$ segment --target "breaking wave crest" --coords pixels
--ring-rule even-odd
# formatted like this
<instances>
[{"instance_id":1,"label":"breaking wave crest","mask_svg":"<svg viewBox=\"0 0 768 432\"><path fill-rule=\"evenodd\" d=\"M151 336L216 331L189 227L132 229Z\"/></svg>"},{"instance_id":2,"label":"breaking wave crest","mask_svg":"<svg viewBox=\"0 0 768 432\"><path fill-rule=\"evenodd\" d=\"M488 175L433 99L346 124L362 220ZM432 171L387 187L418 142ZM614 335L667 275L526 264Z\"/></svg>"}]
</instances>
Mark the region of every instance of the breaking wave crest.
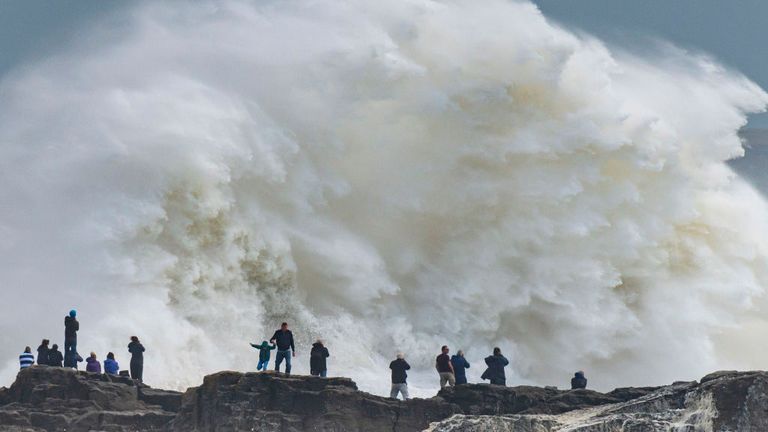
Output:
<instances>
[{"instance_id":1,"label":"breaking wave crest","mask_svg":"<svg viewBox=\"0 0 768 432\"><path fill-rule=\"evenodd\" d=\"M768 96L753 83L705 58L667 48L648 58L609 49L597 39L567 31L546 20L531 3L505 2L414 2L319 1L146 4L137 6L117 38L105 24L61 54L9 74L0 85L0 269L4 307L2 357L9 358L44 335L56 343L65 311L77 306L81 319L81 347L101 354L113 349L127 365L126 338L137 333L148 347L146 378L152 384L179 387L199 382L201 374L221 369L253 370L257 358L246 343L266 339L281 320L290 320L300 340L294 370L306 373L310 341L321 336L331 348L330 374L352 376L364 389L382 393L388 385L386 364L398 349L408 353L416 395L434 391L432 361L441 344L466 350L469 360L479 362L495 346L501 346L512 361L510 381L560 385L576 367L591 371L595 386L660 383L700 375L721 365L713 335L734 331L740 315L762 296L768 279L768 209L763 199L724 163L743 152L737 133L747 113L763 110ZM9 382L16 367L9 363L2 375ZM483 368L474 366L469 378L477 380Z\"/></svg>"}]
</instances>

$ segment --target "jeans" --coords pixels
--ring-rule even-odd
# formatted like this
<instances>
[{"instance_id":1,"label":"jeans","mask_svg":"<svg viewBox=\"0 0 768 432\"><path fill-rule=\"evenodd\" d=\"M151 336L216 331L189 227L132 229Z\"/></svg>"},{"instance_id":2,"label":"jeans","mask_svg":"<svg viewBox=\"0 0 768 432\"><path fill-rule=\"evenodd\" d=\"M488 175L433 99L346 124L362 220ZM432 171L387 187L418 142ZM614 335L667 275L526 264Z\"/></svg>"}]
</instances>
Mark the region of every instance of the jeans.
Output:
<instances>
[{"instance_id":1,"label":"jeans","mask_svg":"<svg viewBox=\"0 0 768 432\"><path fill-rule=\"evenodd\" d=\"M259 360L257 367L257 371L266 371L268 367L269 359L265 359L267 360Z\"/></svg>"},{"instance_id":2,"label":"jeans","mask_svg":"<svg viewBox=\"0 0 768 432\"><path fill-rule=\"evenodd\" d=\"M390 398L397 399L398 393L402 394L404 400L409 400L408 388L406 383L392 383L391 387Z\"/></svg>"},{"instance_id":3,"label":"jeans","mask_svg":"<svg viewBox=\"0 0 768 432\"><path fill-rule=\"evenodd\" d=\"M450 372L441 372L439 373L440 379L440 384L441 388L445 387L447 383L451 386L455 386L456 383L454 374Z\"/></svg>"},{"instance_id":4,"label":"jeans","mask_svg":"<svg viewBox=\"0 0 768 432\"><path fill-rule=\"evenodd\" d=\"M280 372L280 366L284 358L286 362L285 374L291 374L291 357L292 353L290 349L286 350L277 350L275 365L275 371Z\"/></svg>"},{"instance_id":5,"label":"jeans","mask_svg":"<svg viewBox=\"0 0 768 432\"><path fill-rule=\"evenodd\" d=\"M64 353L64 360L65 358L64 366L67 367L76 368L77 364L77 338L65 338Z\"/></svg>"},{"instance_id":6,"label":"jeans","mask_svg":"<svg viewBox=\"0 0 768 432\"><path fill-rule=\"evenodd\" d=\"M309 373L313 376L319 376L324 378L327 377L327 370L324 370L320 371L312 371Z\"/></svg>"}]
</instances>

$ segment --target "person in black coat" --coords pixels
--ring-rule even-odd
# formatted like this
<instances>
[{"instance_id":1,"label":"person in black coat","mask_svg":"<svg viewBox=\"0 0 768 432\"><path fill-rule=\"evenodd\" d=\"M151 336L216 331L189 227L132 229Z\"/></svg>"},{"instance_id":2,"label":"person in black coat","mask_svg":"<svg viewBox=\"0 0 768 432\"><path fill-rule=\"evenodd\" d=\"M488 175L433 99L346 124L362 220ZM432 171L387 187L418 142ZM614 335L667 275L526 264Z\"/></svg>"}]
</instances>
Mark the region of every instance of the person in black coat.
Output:
<instances>
[{"instance_id":1,"label":"person in black coat","mask_svg":"<svg viewBox=\"0 0 768 432\"><path fill-rule=\"evenodd\" d=\"M47 339L43 339L40 346L37 349L37 365L49 365L49 353L50 349L48 345L50 341Z\"/></svg>"},{"instance_id":2,"label":"person in black coat","mask_svg":"<svg viewBox=\"0 0 768 432\"><path fill-rule=\"evenodd\" d=\"M571 380L571 389L585 389L587 385L587 380L584 375L584 371L579 371L574 374L574 376Z\"/></svg>"},{"instance_id":3,"label":"person in black coat","mask_svg":"<svg viewBox=\"0 0 768 432\"><path fill-rule=\"evenodd\" d=\"M404 359L404 353L398 353L396 359L390 363L391 375L391 387L390 398L397 399L398 393L402 394L404 400L408 400L409 396L407 382L407 372L411 367Z\"/></svg>"},{"instance_id":4,"label":"person in black coat","mask_svg":"<svg viewBox=\"0 0 768 432\"><path fill-rule=\"evenodd\" d=\"M280 329L276 331L270 340L270 342L276 344L277 348L275 363L275 371L280 373L280 366L284 359L286 364L285 371L286 375L291 373L291 358L296 356L296 352L292 333L288 328L288 324L283 322Z\"/></svg>"},{"instance_id":5,"label":"person in black coat","mask_svg":"<svg viewBox=\"0 0 768 432\"><path fill-rule=\"evenodd\" d=\"M64 353L64 366L67 367L77 368L77 333L79 330L79 323L76 318L77 312L73 308L65 318L64 322L65 326Z\"/></svg>"},{"instance_id":6,"label":"person in black coat","mask_svg":"<svg viewBox=\"0 0 768 432\"><path fill-rule=\"evenodd\" d=\"M128 346L128 349L131 354L130 367L130 372L131 378L140 382L143 382L143 354L145 349L137 336L131 336L131 341Z\"/></svg>"},{"instance_id":7,"label":"person in black coat","mask_svg":"<svg viewBox=\"0 0 768 432\"><path fill-rule=\"evenodd\" d=\"M506 386L506 380L504 368L509 362L501 353L501 348L495 347L492 356L485 357L485 362L488 367L481 377L483 380L490 380L490 384Z\"/></svg>"},{"instance_id":8,"label":"person in black coat","mask_svg":"<svg viewBox=\"0 0 768 432\"><path fill-rule=\"evenodd\" d=\"M53 344L48 354L48 365L56 367L62 367L64 358L62 353L58 349L58 344Z\"/></svg>"},{"instance_id":9,"label":"person in black coat","mask_svg":"<svg viewBox=\"0 0 768 432\"><path fill-rule=\"evenodd\" d=\"M310 354L310 374L314 376L327 377L327 364L326 360L329 356L329 351L323 344L321 340L317 340L313 345Z\"/></svg>"}]
</instances>

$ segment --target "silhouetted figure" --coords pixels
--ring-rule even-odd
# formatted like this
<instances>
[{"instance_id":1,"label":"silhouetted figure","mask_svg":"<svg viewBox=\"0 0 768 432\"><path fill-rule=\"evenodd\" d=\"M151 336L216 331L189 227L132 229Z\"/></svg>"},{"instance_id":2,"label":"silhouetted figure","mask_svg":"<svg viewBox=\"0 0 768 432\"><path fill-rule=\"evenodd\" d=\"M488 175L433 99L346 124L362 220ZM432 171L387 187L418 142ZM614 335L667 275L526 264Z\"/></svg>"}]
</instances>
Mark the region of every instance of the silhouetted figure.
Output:
<instances>
[{"instance_id":1,"label":"silhouetted figure","mask_svg":"<svg viewBox=\"0 0 768 432\"><path fill-rule=\"evenodd\" d=\"M455 385L463 384L467 384L466 371L470 366L469 362L465 359L463 350L459 350L456 355L451 357L451 363L453 367L455 375Z\"/></svg>"},{"instance_id":2,"label":"silhouetted figure","mask_svg":"<svg viewBox=\"0 0 768 432\"><path fill-rule=\"evenodd\" d=\"M456 382L454 369L449 356L449 349L446 345L441 348L441 354L437 356L435 366L440 377L440 384L441 388L445 387L446 385L455 386Z\"/></svg>"},{"instance_id":3,"label":"silhouetted figure","mask_svg":"<svg viewBox=\"0 0 768 432\"><path fill-rule=\"evenodd\" d=\"M584 375L584 371L577 371L571 381L571 389L585 389L587 385L587 380Z\"/></svg>"},{"instance_id":4,"label":"silhouetted figure","mask_svg":"<svg viewBox=\"0 0 768 432\"><path fill-rule=\"evenodd\" d=\"M270 358L270 351L276 348L275 344L270 345L267 341L263 341L260 345L250 344L253 347L259 350L259 361L257 367L257 371L267 371L268 365Z\"/></svg>"},{"instance_id":5,"label":"silhouetted figure","mask_svg":"<svg viewBox=\"0 0 768 432\"><path fill-rule=\"evenodd\" d=\"M59 348L57 344L53 344L50 351L48 353L48 365L55 367L63 367L63 354L57 349Z\"/></svg>"},{"instance_id":6,"label":"silhouetted figure","mask_svg":"<svg viewBox=\"0 0 768 432\"><path fill-rule=\"evenodd\" d=\"M283 322L280 329L276 331L270 341L272 343L276 343L277 347L277 351L275 365L275 371L280 372L280 365L284 359L286 363L285 373L290 375L291 369L291 357L296 355L293 336L291 331L288 328L288 323Z\"/></svg>"},{"instance_id":7,"label":"silhouetted figure","mask_svg":"<svg viewBox=\"0 0 768 432\"><path fill-rule=\"evenodd\" d=\"M34 365L35 360L34 356L31 352L31 348L27 346L24 351L19 357L20 366L20 370L28 368Z\"/></svg>"},{"instance_id":8,"label":"silhouetted figure","mask_svg":"<svg viewBox=\"0 0 768 432\"><path fill-rule=\"evenodd\" d=\"M89 357L86 360L86 371L94 373L101 373L102 370L100 362L98 361L95 353L91 352Z\"/></svg>"},{"instance_id":9,"label":"silhouetted figure","mask_svg":"<svg viewBox=\"0 0 768 432\"><path fill-rule=\"evenodd\" d=\"M79 323L76 318L76 311L74 309L70 311L68 316L66 316L64 321L65 325L64 366L67 367L77 368L77 333L79 330Z\"/></svg>"},{"instance_id":10,"label":"silhouetted figure","mask_svg":"<svg viewBox=\"0 0 768 432\"><path fill-rule=\"evenodd\" d=\"M131 336L131 341L128 346L128 350L131 354L130 367L130 374L131 378L140 382L143 382L143 353L145 352L145 348L140 342L138 336Z\"/></svg>"},{"instance_id":11,"label":"silhouetted figure","mask_svg":"<svg viewBox=\"0 0 768 432\"><path fill-rule=\"evenodd\" d=\"M501 348L495 347L492 356L485 357L485 362L488 367L481 377L484 380L489 379L491 384L506 386L506 380L504 368L509 362L501 353Z\"/></svg>"},{"instance_id":12,"label":"silhouetted figure","mask_svg":"<svg viewBox=\"0 0 768 432\"><path fill-rule=\"evenodd\" d=\"M47 339L43 339L40 346L37 349L38 356L37 357L37 365L49 365L49 353L50 349L48 345L50 341Z\"/></svg>"},{"instance_id":13,"label":"silhouetted figure","mask_svg":"<svg viewBox=\"0 0 768 432\"><path fill-rule=\"evenodd\" d=\"M109 352L106 359L104 361L104 370L106 374L113 375L117 375L119 371L119 365L115 358L114 353Z\"/></svg>"},{"instance_id":14,"label":"silhouetted figure","mask_svg":"<svg viewBox=\"0 0 768 432\"><path fill-rule=\"evenodd\" d=\"M318 339L313 345L310 354L310 374L314 376L327 377L327 362L326 360L329 356L329 350L323 345L322 341Z\"/></svg>"},{"instance_id":15,"label":"silhouetted figure","mask_svg":"<svg viewBox=\"0 0 768 432\"><path fill-rule=\"evenodd\" d=\"M391 370L391 387L390 398L397 399L398 393L401 394L404 400L408 400L409 398L407 382L407 373L406 371L410 369L410 365L404 360L404 353L398 353L396 360L392 361L389 367Z\"/></svg>"}]
</instances>

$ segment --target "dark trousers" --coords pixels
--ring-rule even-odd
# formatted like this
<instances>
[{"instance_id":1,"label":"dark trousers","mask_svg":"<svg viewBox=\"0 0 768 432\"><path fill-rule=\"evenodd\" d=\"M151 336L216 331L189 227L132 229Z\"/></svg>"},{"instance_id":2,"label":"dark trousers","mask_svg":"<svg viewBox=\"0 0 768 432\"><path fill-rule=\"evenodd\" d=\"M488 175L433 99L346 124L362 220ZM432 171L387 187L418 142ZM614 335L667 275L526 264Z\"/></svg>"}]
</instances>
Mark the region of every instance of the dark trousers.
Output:
<instances>
[{"instance_id":1,"label":"dark trousers","mask_svg":"<svg viewBox=\"0 0 768 432\"><path fill-rule=\"evenodd\" d=\"M64 366L67 367L76 368L77 364L77 338L65 338L64 347Z\"/></svg>"},{"instance_id":2,"label":"dark trousers","mask_svg":"<svg viewBox=\"0 0 768 432\"><path fill-rule=\"evenodd\" d=\"M130 372L131 378L140 382L143 382L143 360L139 361L132 359L130 363Z\"/></svg>"},{"instance_id":3,"label":"dark trousers","mask_svg":"<svg viewBox=\"0 0 768 432\"><path fill-rule=\"evenodd\" d=\"M455 381L457 385L462 384L467 384L467 380L466 375L460 376L457 375L455 378Z\"/></svg>"}]
</instances>

